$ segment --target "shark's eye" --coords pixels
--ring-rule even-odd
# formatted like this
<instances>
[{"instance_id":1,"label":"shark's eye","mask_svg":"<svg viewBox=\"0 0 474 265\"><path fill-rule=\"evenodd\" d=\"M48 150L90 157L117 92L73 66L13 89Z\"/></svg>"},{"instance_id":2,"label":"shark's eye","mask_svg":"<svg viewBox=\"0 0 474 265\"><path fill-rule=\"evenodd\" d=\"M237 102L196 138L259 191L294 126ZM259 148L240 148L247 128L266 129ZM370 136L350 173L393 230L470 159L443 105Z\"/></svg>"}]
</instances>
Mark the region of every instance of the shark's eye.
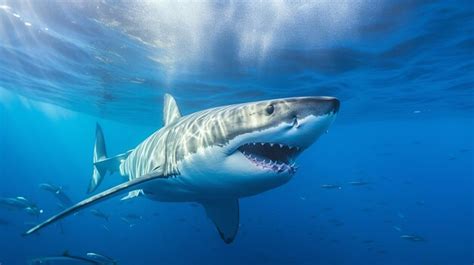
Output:
<instances>
[{"instance_id":1,"label":"shark's eye","mask_svg":"<svg viewBox=\"0 0 474 265\"><path fill-rule=\"evenodd\" d=\"M270 115L274 112L274 106L271 104L267 106L266 108L266 112L269 116Z\"/></svg>"}]
</instances>

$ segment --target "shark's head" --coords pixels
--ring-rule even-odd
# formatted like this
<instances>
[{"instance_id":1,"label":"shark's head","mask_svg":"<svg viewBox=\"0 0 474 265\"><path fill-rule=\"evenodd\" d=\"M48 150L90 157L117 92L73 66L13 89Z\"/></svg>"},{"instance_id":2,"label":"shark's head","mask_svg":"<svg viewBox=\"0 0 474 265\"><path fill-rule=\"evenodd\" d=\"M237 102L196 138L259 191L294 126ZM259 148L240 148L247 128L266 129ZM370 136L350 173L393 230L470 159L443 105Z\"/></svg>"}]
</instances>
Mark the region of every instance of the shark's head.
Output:
<instances>
[{"instance_id":1,"label":"shark's head","mask_svg":"<svg viewBox=\"0 0 474 265\"><path fill-rule=\"evenodd\" d=\"M213 168L217 171L232 175L236 183L244 183L253 187L245 190L251 190L255 187L255 193L275 187L287 182L296 171L295 159L324 133L326 132L338 113L340 103L338 99L331 97L295 97L262 101L228 106L220 108L210 115L216 123L213 127L213 141L220 142L224 156Z\"/></svg>"},{"instance_id":2,"label":"shark's head","mask_svg":"<svg viewBox=\"0 0 474 265\"><path fill-rule=\"evenodd\" d=\"M234 113L227 115L225 123L230 136L235 135L226 147L229 155L235 155L246 161L250 165L258 167L262 171L268 171L278 174L285 172L292 173L296 170L293 165L296 158L299 154L317 140L319 136L326 132L336 116L340 103L336 98L328 97L300 97L263 101L239 105L229 111Z\"/></svg>"}]
</instances>

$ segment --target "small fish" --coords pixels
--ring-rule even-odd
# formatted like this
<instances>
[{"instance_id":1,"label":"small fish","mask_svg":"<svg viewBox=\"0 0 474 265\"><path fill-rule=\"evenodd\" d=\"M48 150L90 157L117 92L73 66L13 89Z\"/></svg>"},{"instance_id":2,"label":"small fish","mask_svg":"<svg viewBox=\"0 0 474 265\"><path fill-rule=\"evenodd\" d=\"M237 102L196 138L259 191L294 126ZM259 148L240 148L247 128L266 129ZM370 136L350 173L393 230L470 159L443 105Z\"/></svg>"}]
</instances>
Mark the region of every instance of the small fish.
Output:
<instances>
[{"instance_id":1,"label":"small fish","mask_svg":"<svg viewBox=\"0 0 474 265\"><path fill-rule=\"evenodd\" d=\"M37 205L35 204L24 197L19 196L15 198L12 198L20 205L24 205L25 209L27 207L34 207Z\"/></svg>"},{"instance_id":2,"label":"small fish","mask_svg":"<svg viewBox=\"0 0 474 265\"><path fill-rule=\"evenodd\" d=\"M107 232L111 232L111 231L106 225L102 225L102 226Z\"/></svg>"},{"instance_id":3,"label":"small fish","mask_svg":"<svg viewBox=\"0 0 474 265\"><path fill-rule=\"evenodd\" d=\"M63 205L65 204L60 203L56 203L56 204L60 210L64 210L67 209L67 206Z\"/></svg>"},{"instance_id":4,"label":"small fish","mask_svg":"<svg viewBox=\"0 0 474 265\"><path fill-rule=\"evenodd\" d=\"M304 201L306 200L306 197L302 196L300 196L300 199Z\"/></svg>"},{"instance_id":5,"label":"small fish","mask_svg":"<svg viewBox=\"0 0 474 265\"><path fill-rule=\"evenodd\" d=\"M338 185L330 184L325 184L321 185L321 188L328 189L342 189L342 187Z\"/></svg>"},{"instance_id":6,"label":"small fish","mask_svg":"<svg viewBox=\"0 0 474 265\"><path fill-rule=\"evenodd\" d=\"M401 232L403 230L401 228L397 226L393 226L393 230L394 229L397 231Z\"/></svg>"},{"instance_id":7,"label":"small fish","mask_svg":"<svg viewBox=\"0 0 474 265\"><path fill-rule=\"evenodd\" d=\"M132 222L133 221L124 217L120 217L121 220L128 224L130 228L136 225L136 224Z\"/></svg>"},{"instance_id":8,"label":"small fish","mask_svg":"<svg viewBox=\"0 0 474 265\"><path fill-rule=\"evenodd\" d=\"M28 264L31 265L42 265L49 264L47 265L62 264L74 264L95 265L99 265L103 264L99 262L94 260L82 257L77 256L73 256L71 255L66 251L63 255L59 256L56 256L42 257L29 260Z\"/></svg>"},{"instance_id":9,"label":"small fish","mask_svg":"<svg viewBox=\"0 0 474 265\"><path fill-rule=\"evenodd\" d=\"M25 197L21 196L17 196L17 197L12 198L16 200L18 201L29 202Z\"/></svg>"},{"instance_id":10,"label":"small fish","mask_svg":"<svg viewBox=\"0 0 474 265\"><path fill-rule=\"evenodd\" d=\"M66 206L70 206L74 204L73 203L71 199L65 194L63 190L59 190L61 191L57 193L55 193L56 198L64 205Z\"/></svg>"},{"instance_id":11,"label":"small fish","mask_svg":"<svg viewBox=\"0 0 474 265\"><path fill-rule=\"evenodd\" d=\"M370 183L363 181L352 181L347 183L353 186L362 186L367 185Z\"/></svg>"},{"instance_id":12,"label":"small fish","mask_svg":"<svg viewBox=\"0 0 474 265\"><path fill-rule=\"evenodd\" d=\"M2 208L11 209L17 208L13 201L9 198L0 198L0 205Z\"/></svg>"},{"instance_id":13,"label":"small fish","mask_svg":"<svg viewBox=\"0 0 474 265\"><path fill-rule=\"evenodd\" d=\"M401 235L400 238L411 241L416 242L423 242L426 240L422 237L414 234L408 234L406 235Z\"/></svg>"},{"instance_id":14,"label":"small fish","mask_svg":"<svg viewBox=\"0 0 474 265\"><path fill-rule=\"evenodd\" d=\"M90 252L86 254L87 257L96 261L100 262L100 263L105 265L112 264L117 264L117 262L113 259L104 255L96 253Z\"/></svg>"},{"instance_id":15,"label":"small fish","mask_svg":"<svg viewBox=\"0 0 474 265\"><path fill-rule=\"evenodd\" d=\"M28 207L35 207L36 205L25 198L23 197L17 197L13 198L0 198L0 205L6 207L6 208L17 209L24 209Z\"/></svg>"},{"instance_id":16,"label":"small fish","mask_svg":"<svg viewBox=\"0 0 474 265\"><path fill-rule=\"evenodd\" d=\"M37 217L44 212L43 210L38 208L39 207L33 206L35 207L28 207L24 209L26 213L27 212L29 214Z\"/></svg>"},{"instance_id":17,"label":"small fish","mask_svg":"<svg viewBox=\"0 0 474 265\"><path fill-rule=\"evenodd\" d=\"M130 227L132 227L136 225L136 221L142 220L144 218L140 215L138 215L131 213L130 214L126 214L128 215L121 216L121 220L122 220L128 224L129 224Z\"/></svg>"},{"instance_id":18,"label":"small fish","mask_svg":"<svg viewBox=\"0 0 474 265\"><path fill-rule=\"evenodd\" d=\"M0 205L7 208L12 209L23 210L27 213L31 215L38 216L42 213L43 213L43 210L38 208L35 204L23 197L19 196L18 197L12 198L1 198L0 201Z\"/></svg>"},{"instance_id":19,"label":"small fish","mask_svg":"<svg viewBox=\"0 0 474 265\"><path fill-rule=\"evenodd\" d=\"M61 187L56 186L52 184L46 183L41 183L40 185L39 183L39 188L44 190L47 191L54 193L58 192L61 188Z\"/></svg>"},{"instance_id":20,"label":"small fish","mask_svg":"<svg viewBox=\"0 0 474 265\"><path fill-rule=\"evenodd\" d=\"M405 215L403 213L399 212L397 214L399 218L404 219L405 217Z\"/></svg>"},{"instance_id":21,"label":"small fish","mask_svg":"<svg viewBox=\"0 0 474 265\"><path fill-rule=\"evenodd\" d=\"M43 190L51 192L63 205L70 206L73 204L71 200L65 193L62 187L57 186L52 184L47 183L43 183L38 186Z\"/></svg>"},{"instance_id":22,"label":"small fish","mask_svg":"<svg viewBox=\"0 0 474 265\"><path fill-rule=\"evenodd\" d=\"M90 211L94 216L105 219L107 221L109 221L109 215L108 215L101 211L97 209L94 209Z\"/></svg>"},{"instance_id":23,"label":"small fish","mask_svg":"<svg viewBox=\"0 0 474 265\"><path fill-rule=\"evenodd\" d=\"M131 213L129 214L128 214L124 216L121 216L130 220L140 220L144 218L140 215L138 215Z\"/></svg>"}]
</instances>

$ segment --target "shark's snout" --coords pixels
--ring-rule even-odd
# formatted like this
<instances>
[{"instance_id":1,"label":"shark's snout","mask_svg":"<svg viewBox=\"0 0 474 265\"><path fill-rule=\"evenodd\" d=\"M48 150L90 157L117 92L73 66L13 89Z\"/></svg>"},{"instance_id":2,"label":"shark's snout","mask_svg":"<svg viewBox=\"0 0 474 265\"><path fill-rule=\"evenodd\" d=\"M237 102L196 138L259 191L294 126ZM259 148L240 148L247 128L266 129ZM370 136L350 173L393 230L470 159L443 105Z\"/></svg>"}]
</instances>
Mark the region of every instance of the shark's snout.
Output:
<instances>
[{"instance_id":1,"label":"shark's snout","mask_svg":"<svg viewBox=\"0 0 474 265\"><path fill-rule=\"evenodd\" d=\"M327 114L331 113L336 114L339 112L340 105L340 101L336 98L330 97L328 97L323 100L324 103L323 104L327 105Z\"/></svg>"},{"instance_id":2,"label":"shark's snout","mask_svg":"<svg viewBox=\"0 0 474 265\"><path fill-rule=\"evenodd\" d=\"M333 97L306 97L302 98L295 99L294 105L295 113L297 118L301 118L310 115L316 116L320 116L330 114L336 114L339 110L340 104L339 100Z\"/></svg>"}]
</instances>

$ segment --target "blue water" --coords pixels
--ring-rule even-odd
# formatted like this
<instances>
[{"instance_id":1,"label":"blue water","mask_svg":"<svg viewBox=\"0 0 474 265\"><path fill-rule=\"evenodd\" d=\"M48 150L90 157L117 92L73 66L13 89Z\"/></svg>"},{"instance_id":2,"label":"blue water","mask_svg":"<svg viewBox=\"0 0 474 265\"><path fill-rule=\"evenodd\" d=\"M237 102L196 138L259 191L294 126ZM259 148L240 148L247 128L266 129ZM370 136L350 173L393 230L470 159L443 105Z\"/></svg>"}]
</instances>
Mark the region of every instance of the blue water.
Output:
<instances>
[{"instance_id":1,"label":"blue water","mask_svg":"<svg viewBox=\"0 0 474 265\"><path fill-rule=\"evenodd\" d=\"M92 251L113 257L123 264L470 264L474 261L474 171L474 4L470 1L340 1L314 2L223 2L41 1L0 1L0 197L25 196L45 210L38 219L21 211L0 208L0 219L10 224L0 224L0 265L25 264L30 258L59 255L66 250L79 256ZM223 243L201 207L184 203L157 203L141 198L126 202L114 198L95 207L111 215L109 222L94 216L87 210L62 222L62 228L53 225L30 237L20 236L30 225L59 212L56 199L37 185L47 182L62 186L74 202L83 199L92 173L92 155L96 121L103 126L110 155L131 149L161 126L163 93L173 93L184 114L214 106L273 98L308 95L330 95L341 99L340 112L330 131L300 157L298 172L290 182L272 191L241 200L241 226L235 241L230 246ZM132 228L119 217L130 213L144 216ZM120 177L108 176L100 189L120 183ZM408 234L420 235L425 241L413 242L399 237ZM340 185L342 189L323 189L324 184ZM359 180L369 183L361 187L347 184Z\"/></svg>"}]
</instances>

